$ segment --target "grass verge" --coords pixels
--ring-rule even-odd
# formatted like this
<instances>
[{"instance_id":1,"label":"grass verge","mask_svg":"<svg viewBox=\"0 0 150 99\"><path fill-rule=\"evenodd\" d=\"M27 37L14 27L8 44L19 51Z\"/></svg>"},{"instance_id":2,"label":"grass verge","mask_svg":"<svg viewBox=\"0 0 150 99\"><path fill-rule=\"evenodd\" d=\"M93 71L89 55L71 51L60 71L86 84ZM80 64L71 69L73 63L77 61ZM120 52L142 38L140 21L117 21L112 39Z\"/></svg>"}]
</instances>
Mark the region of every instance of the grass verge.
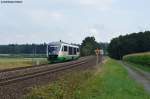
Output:
<instances>
[{"instance_id":1,"label":"grass verge","mask_svg":"<svg viewBox=\"0 0 150 99\"><path fill-rule=\"evenodd\" d=\"M150 99L150 97L144 90L143 86L140 85L130 78L129 77L127 71L116 61L108 58L105 63L101 66L97 66L96 69L89 70L83 71L76 71L66 74L63 76L59 78L60 79L47 85L38 87L34 87L30 93L23 98L26 99Z\"/></svg>"},{"instance_id":2,"label":"grass verge","mask_svg":"<svg viewBox=\"0 0 150 99\"><path fill-rule=\"evenodd\" d=\"M129 62L126 62L133 68L138 68L146 72L150 72L150 67L146 65L137 64Z\"/></svg>"}]
</instances>

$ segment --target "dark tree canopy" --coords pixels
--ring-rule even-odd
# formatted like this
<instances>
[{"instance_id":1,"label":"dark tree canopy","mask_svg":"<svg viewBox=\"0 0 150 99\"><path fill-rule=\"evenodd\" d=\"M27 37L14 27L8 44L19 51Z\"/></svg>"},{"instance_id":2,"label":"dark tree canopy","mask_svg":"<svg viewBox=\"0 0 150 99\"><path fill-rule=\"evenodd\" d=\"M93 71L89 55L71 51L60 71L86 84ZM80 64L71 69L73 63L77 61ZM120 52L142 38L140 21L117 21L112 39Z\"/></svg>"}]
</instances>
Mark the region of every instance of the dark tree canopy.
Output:
<instances>
[{"instance_id":1,"label":"dark tree canopy","mask_svg":"<svg viewBox=\"0 0 150 99\"><path fill-rule=\"evenodd\" d=\"M112 39L109 45L108 50L110 57L117 59L122 59L123 56L127 54L133 53L142 52L150 51L150 31L146 31L144 32L134 33L123 36L120 36L116 38Z\"/></svg>"},{"instance_id":2,"label":"dark tree canopy","mask_svg":"<svg viewBox=\"0 0 150 99\"><path fill-rule=\"evenodd\" d=\"M38 54L46 54L46 44L24 44L20 45L16 44L10 44L8 45L0 45L0 54L31 54L36 52Z\"/></svg>"},{"instance_id":3,"label":"dark tree canopy","mask_svg":"<svg viewBox=\"0 0 150 99\"><path fill-rule=\"evenodd\" d=\"M95 55L93 54L95 54L95 50L96 48L100 48L100 46L98 42L96 42L94 37L86 37L82 42L80 50L81 56Z\"/></svg>"}]
</instances>

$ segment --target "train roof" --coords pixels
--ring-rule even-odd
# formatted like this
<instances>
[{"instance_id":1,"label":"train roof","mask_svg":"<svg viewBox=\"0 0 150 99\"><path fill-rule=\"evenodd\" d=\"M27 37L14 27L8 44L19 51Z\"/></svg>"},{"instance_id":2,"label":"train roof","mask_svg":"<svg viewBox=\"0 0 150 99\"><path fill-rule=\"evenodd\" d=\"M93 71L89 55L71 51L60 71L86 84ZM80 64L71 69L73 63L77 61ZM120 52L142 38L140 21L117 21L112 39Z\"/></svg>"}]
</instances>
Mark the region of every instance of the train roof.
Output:
<instances>
[{"instance_id":1,"label":"train roof","mask_svg":"<svg viewBox=\"0 0 150 99\"><path fill-rule=\"evenodd\" d=\"M47 44L50 45L60 45L65 44L63 45L68 45L76 47L80 47L78 45L66 43L61 41L57 42L52 42Z\"/></svg>"}]
</instances>

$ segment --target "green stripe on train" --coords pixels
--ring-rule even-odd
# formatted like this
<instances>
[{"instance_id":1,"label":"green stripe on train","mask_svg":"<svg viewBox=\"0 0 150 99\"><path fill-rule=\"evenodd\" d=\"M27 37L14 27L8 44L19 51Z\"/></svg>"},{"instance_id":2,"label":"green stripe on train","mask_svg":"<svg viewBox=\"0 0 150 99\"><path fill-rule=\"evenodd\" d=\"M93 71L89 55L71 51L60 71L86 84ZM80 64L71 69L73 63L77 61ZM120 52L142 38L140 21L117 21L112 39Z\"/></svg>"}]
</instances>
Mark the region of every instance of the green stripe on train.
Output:
<instances>
[{"instance_id":1,"label":"green stripe on train","mask_svg":"<svg viewBox=\"0 0 150 99\"><path fill-rule=\"evenodd\" d=\"M62 56L58 56L56 60L52 60L48 62L50 63L55 62L62 62L71 60L78 59L80 57L78 56L65 56L67 57Z\"/></svg>"}]
</instances>

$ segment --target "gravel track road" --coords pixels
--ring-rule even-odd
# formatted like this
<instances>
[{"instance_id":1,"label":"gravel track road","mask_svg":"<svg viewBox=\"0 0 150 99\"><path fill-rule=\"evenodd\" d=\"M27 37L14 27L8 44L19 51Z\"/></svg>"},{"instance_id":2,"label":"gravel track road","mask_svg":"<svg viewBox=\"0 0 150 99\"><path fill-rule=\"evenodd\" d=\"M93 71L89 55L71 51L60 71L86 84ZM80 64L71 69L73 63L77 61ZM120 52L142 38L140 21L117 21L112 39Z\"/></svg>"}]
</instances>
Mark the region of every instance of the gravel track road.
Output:
<instances>
[{"instance_id":1,"label":"gravel track road","mask_svg":"<svg viewBox=\"0 0 150 99\"><path fill-rule=\"evenodd\" d=\"M135 67L134 67L127 63L122 61L119 61L120 64L128 71L129 75L130 76L134 79L139 83L143 85L146 91L150 94L150 73L144 71Z\"/></svg>"}]
</instances>

